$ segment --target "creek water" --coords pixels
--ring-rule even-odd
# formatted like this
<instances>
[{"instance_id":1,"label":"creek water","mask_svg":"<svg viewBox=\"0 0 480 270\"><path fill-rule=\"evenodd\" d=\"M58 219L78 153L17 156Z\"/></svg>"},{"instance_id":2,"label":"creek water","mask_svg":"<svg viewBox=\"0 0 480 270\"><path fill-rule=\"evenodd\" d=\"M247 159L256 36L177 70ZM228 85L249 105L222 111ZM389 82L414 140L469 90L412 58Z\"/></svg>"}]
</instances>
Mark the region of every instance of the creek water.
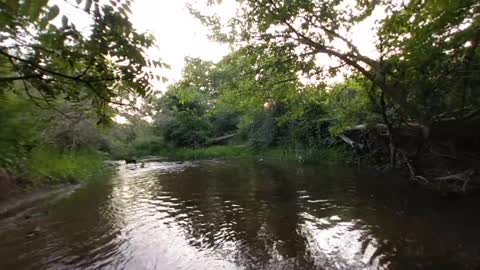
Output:
<instances>
[{"instance_id":1,"label":"creek water","mask_svg":"<svg viewBox=\"0 0 480 270\"><path fill-rule=\"evenodd\" d=\"M144 168L120 165L112 178L93 182L62 196L54 196L28 207L0 217L0 269L257 269L456 269L480 269L480 200L474 198L450 200L408 184L404 179L344 167L302 165L279 162L266 162L239 160L219 161L214 160L193 162L148 162Z\"/></svg>"}]
</instances>

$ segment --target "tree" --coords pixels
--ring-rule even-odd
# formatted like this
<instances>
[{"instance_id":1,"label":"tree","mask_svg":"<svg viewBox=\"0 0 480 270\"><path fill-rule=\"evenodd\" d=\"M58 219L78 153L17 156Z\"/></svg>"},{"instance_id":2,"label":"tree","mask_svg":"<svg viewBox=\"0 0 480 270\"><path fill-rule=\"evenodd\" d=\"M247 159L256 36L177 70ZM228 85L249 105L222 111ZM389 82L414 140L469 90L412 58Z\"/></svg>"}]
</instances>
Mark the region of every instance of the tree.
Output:
<instances>
[{"instance_id":1,"label":"tree","mask_svg":"<svg viewBox=\"0 0 480 270\"><path fill-rule=\"evenodd\" d=\"M183 78L178 82L170 86L166 93L155 101L153 105L155 113L153 117L155 126L158 134L162 135L166 141L176 146L185 147L198 147L204 144L211 134L211 126L208 120L208 113L214 105L215 101L216 89L215 81L211 77L212 71L214 67L213 63L193 58L186 58L186 65L183 71Z\"/></svg>"},{"instance_id":2,"label":"tree","mask_svg":"<svg viewBox=\"0 0 480 270\"><path fill-rule=\"evenodd\" d=\"M242 47L246 45L264 46L268 48L281 48L290 54L290 60L298 65L307 76L312 78L323 73L328 66L317 63L316 55L325 54L336 58L341 61L343 65L347 65L359 72L376 83L392 96L400 102L400 96L390 86L385 84L380 77L381 69L379 61L362 54L359 50L347 37L347 33L352 27L368 18L380 1L363 1L352 7L347 1L285 1L281 2L269 0L252 1L242 1L240 11L237 17L230 22L232 29L228 40ZM193 12L216 31L217 37L225 37L218 31L225 28L218 25L220 20L213 18L207 18L195 10ZM330 67L329 71L333 73L338 69ZM354 9L354 12L348 12L346 7Z\"/></svg>"},{"instance_id":3,"label":"tree","mask_svg":"<svg viewBox=\"0 0 480 270\"><path fill-rule=\"evenodd\" d=\"M480 51L478 47L479 39L480 4L476 0L446 1L442 0L398 2L386 1L312 1L296 0L290 1L250 0L240 2L239 13L226 25L221 25L219 18L205 16L191 7L192 12L212 29L212 33L220 40L232 42L239 50L252 46L265 48L269 50L280 49L289 54L288 60L315 84L338 73L339 68L320 61L318 56L323 54L339 62L341 70L351 70L356 75L362 76L370 82L364 87L373 109L379 111L390 137L391 166L395 165L396 147L393 136L395 126L411 123L422 128L426 139L433 133L445 132L444 121L448 119L456 121L456 126L463 126L462 132L473 133L471 118L478 115L478 88ZM361 52L351 39L354 27L375 19L377 55L367 55ZM375 11L383 11L384 18L376 18ZM450 130L449 137L456 136ZM467 125L460 122L470 121Z\"/></svg>"},{"instance_id":4,"label":"tree","mask_svg":"<svg viewBox=\"0 0 480 270\"><path fill-rule=\"evenodd\" d=\"M90 26L88 30L82 32L64 14L59 22L55 18L61 14L60 8L46 0L30 1L0 1L0 75L1 93L16 88L22 88L32 100L39 99L47 102L56 98L60 98L75 102L89 100L94 104L98 111L103 113L108 104L124 104L121 100L136 96L145 97L153 92L150 82L156 75L148 67L164 67L160 61L146 59L144 52L155 44L153 38L146 34L137 33L128 19L131 0L106 1L78 0L75 4L65 1L77 8L80 15L84 13L88 15ZM37 95L31 93L31 86L38 91Z\"/></svg>"},{"instance_id":5,"label":"tree","mask_svg":"<svg viewBox=\"0 0 480 270\"><path fill-rule=\"evenodd\" d=\"M480 36L480 4L476 1L463 0L459 1L448 1L437 0L433 1L411 1L401 9L397 10L384 20L379 33L382 43L382 52L387 79L406 98L407 102L415 104L414 109L407 112L410 117L430 126L444 118L453 117L459 120L463 120L479 107L480 89L478 85L480 77L480 52L479 48Z\"/></svg>"},{"instance_id":6,"label":"tree","mask_svg":"<svg viewBox=\"0 0 480 270\"><path fill-rule=\"evenodd\" d=\"M385 63L393 54L398 57L394 58L408 64L402 56L414 55L433 60L437 65L442 62L435 58L435 53L449 57L453 56L448 50L465 51L471 66L474 62L474 57L478 42L479 4L475 1L445 1L441 0L429 1L411 1L405 5L392 3L391 1L357 1L355 5L350 1L341 0L335 1L291 1L254 0L241 2L239 15L228 23L232 31L226 34L219 32L226 27L219 25L219 18L208 18L193 9L195 14L211 27L218 38L228 36L227 40L234 42L237 46L244 47L254 44L277 48L282 47L292 55L292 59L303 65L306 75L313 75L323 71L325 66L316 60L317 54L326 54L341 61L342 65L348 66L363 75L383 91L392 100L398 105L409 108L407 90L398 88L398 79L389 63ZM352 28L374 17L373 13L375 9L384 11L387 17L375 25L379 30L377 34L378 58L362 54L350 38ZM414 72L421 73L421 68L433 63L408 63ZM456 59L462 59L461 55L456 54ZM336 71L331 66L329 71Z\"/></svg>"},{"instance_id":7,"label":"tree","mask_svg":"<svg viewBox=\"0 0 480 270\"><path fill-rule=\"evenodd\" d=\"M37 121L42 118L39 115L40 109L15 95L8 93L0 100L0 125L1 129L0 136L0 148L2 149L0 157L0 168L11 168L20 171L24 165L24 161L32 148L37 145L39 140L42 136L41 131L45 129L46 125L41 121Z\"/></svg>"}]
</instances>

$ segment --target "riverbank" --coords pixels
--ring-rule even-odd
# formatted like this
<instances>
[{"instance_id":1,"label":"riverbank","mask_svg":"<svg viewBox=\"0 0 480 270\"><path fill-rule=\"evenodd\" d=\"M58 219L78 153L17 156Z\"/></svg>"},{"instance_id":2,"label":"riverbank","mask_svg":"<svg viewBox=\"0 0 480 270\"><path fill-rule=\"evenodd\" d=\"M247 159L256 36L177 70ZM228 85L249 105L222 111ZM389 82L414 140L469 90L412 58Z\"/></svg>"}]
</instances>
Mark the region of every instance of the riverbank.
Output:
<instances>
[{"instance_id":1,"label":"riverbank","mask_svg":"<svg viewBox=\"0 0 480 270\"><path fill-rule=\"evenodd\" d=\"M0 218L11 215L15 213L21 212L21 210L30 207L40 201L42 201L50 197L58 195L67 195L73 192L79 188L82 184L61 184L57 185L51 186L28 191L30 192L19 192L5 199L0 201Z\"/></svg>"},{"instance_id":2,"label":"riverbank","mask_svg":"<svg viewBox=\"0 0 480 270\"><path fill-rule=\"evenodd\" d=\"M162 149L161 151L154 153L148 158L140 156L135 156L141 161L151 161L151 156L155 157L154 160L159 160L158 157L162 157L161 160L179 160L183 161L192 160L241 158L248 159L282 161L294 162L299 164L332 164L353 165L381 172L390 171L402 177L416 185L420 185L427 189L434 190L441 194L449 196L454 195L478 194L480 187L480 177L472 170L462 173L453 174L443 177L432 178L430 181L425 178L419 177L412 179L410 169L399 162L396 168L391 168L388 163L388 160L383 160L377 156L363 155L355 155L351 149L344 146L338 146L322 149L313 149L293 150L288 148L280 147L269 148L262 150L256 150L244 145L221 145L202 148L180 148Z\"/></svg>"},{"instance_id":3,"label":"riverbank","mask_svg":"<svg viewBox=\"0 0 480 270\"><path fill-rule=\"evenodd\" d=\"M255 150L245 145L220 145L218 146L211 146L203 148L175 148L165 149L152 153L148 156L156 156L171 160L191 160L214 159L239 158L266 159L291 161L295 161L301 163L332 163L347 164L352 161L352 155L347 148L341 147L322 149L312 149L297 151L288 148L280 147L269 148L261 150ZM137 159L142 159L147 156L136 155Z\"/></svg>"},{"instance_id":4,"label":"riverbank","mask_svg":"<svg viewBox=\"0 0 480 270\"><path fill-rule=\"evenodd\" d=\"M100 153L91 151L60 152L50 148L40 148L34 150L23 163L6 169L0 167L0 202L13 197L21 197L36 191L51 189L57 187L73 185L90 181L108 175L109 169Z\"/></svg>"}]
</instances>

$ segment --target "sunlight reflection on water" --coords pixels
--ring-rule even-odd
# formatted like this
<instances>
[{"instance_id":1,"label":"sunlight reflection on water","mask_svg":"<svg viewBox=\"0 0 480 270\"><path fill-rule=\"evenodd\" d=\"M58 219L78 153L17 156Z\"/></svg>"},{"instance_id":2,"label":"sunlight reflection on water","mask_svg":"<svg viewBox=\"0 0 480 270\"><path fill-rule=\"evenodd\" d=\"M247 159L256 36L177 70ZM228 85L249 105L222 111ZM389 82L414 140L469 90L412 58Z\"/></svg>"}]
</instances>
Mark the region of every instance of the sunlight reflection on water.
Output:
<instances>
[{"instance_id":1,"label":"sunlight reflection on water","mask_svg":"<svg viewBox=\"0 0 480 270\"><path fill-rule=\"evenodd\" d=\"M226 269L453 269L475 269L475 259L468 262L464 258L474 258L478 249L473 248L480 241L471 234L466 237L461 235L443 239L436 236L443 230L451 231L450 227L439 227L431 206L424 212L417 201L409 208L409 204L391 196L382 189L373 196L372 188L363 189L348 170L308 167L300 169L251 162L204 161L200 162L151 162L142 167L120 165L115 177L108 181L90 184L66 197L27 211L45 213L33 218L23 218L21 212L15 222L16 226L11 226L11 218L0 225L0 269ZM472 231L480 224L477 219L472 219L467 224ZM460 244L470 248L452 249ZM409 216L398 215L409 211ZM452 223L456 228L463 223ZM465 251L471 252L470 256L463 255Z\"/></svg>"}]
</instances>

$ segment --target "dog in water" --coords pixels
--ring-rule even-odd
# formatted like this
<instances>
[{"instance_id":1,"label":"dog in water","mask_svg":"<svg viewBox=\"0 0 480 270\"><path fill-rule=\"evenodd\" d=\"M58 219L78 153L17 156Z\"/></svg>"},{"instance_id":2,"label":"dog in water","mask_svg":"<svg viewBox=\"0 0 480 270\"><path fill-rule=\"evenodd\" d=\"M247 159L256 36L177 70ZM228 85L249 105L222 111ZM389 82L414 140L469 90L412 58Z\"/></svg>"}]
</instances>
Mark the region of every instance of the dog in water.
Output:
<instances>
[{"instance_id":1,"label":"dog in water","mask_svg":"<svg viewBox=\"0 0 480 270\"><path fill-rule=\"evenodd\" d=\"M125 159L126 165L131 164L135 164L136 167L137 164L137 160L135 159Z\"/></svg>"}]
</instances>

